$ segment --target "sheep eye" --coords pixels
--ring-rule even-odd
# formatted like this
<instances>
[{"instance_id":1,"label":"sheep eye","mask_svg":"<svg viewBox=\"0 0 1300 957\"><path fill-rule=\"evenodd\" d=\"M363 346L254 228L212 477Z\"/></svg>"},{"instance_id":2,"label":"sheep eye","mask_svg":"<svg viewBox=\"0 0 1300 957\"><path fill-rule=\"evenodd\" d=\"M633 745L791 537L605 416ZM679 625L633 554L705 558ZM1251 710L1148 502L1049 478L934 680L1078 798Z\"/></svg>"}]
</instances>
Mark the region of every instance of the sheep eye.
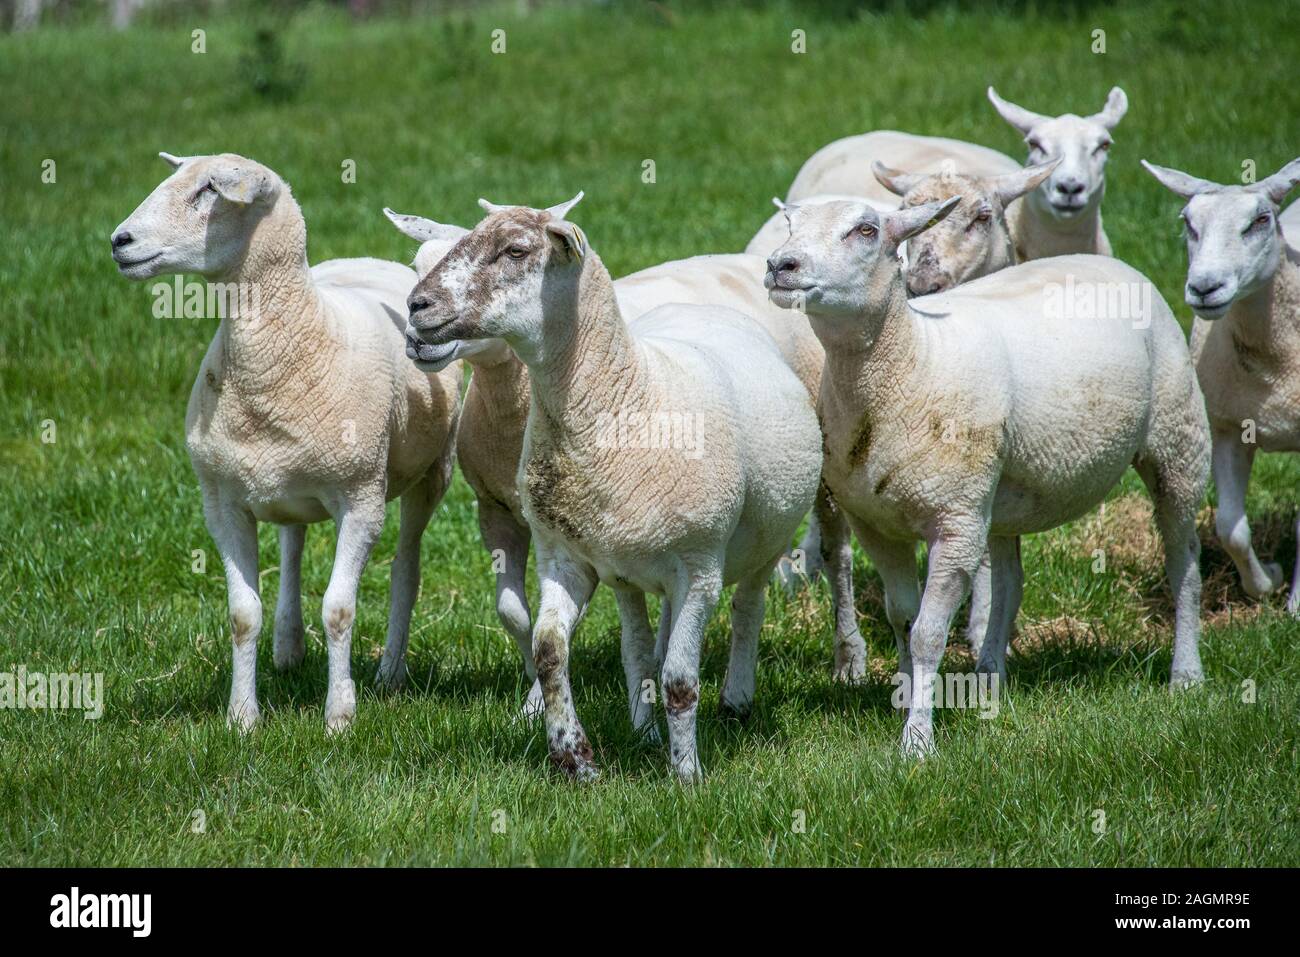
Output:
<instances>
[{"instance_id":1,"label":"sheep eye","mask_svg":"<svg viewBox=\"0 0 1300 957\"><path fill-rule=\"evenodd\" d=\"M1186 234L1190 239L1194 241L1199 239L1199 235L1188 220L1184 217L1183 221Z\"/></svg>"},{"instance_id":2,"label":"sheep eye","mask_svg":"<svg viewBox=\"0 0 1300 957\"><path fill-rule=\"evenodd\" d=\"M869 223L863 223L858 226L857 230L862 237L870 238L876 235L877 230L875 226Z\"/></svg>"},{"instance_id":3,"label":"sheep eye","mask_svg":"<svg viewBox=\"0 0 1300 957\"><path fill-rule=\"evenodd\" d=\"M1111 146L1111 141L1103 141L1097 145L1095 152L1103 153L1108 151Z\"/></svg>"},{"instance_id":4,"label":"sheep eye","mask_svg":"<svg viewBox=\"0 0 1300 957\"><path fill-rule=\"evenodd\" d=\"M972 221L972 225L979 223L987 223L991 218L990 211L981 209L977 214Z\"/></svg>"},{"instance_id":5,"label":"sheep eye","mask_svg":"<svg viewBox=\"0 0 1300 957\"><path fill-rule=\"evenodd\" d=\"M1041 153L1045 151L1041 142L1036 140L1029 140L1027 143L1029 149L1033 152Z\"/></svg>"},{"instance_id":6,"label":"sheep eye","mask_svg":"<svg viewBox=\"0 0 1300 957\"><path fill-rule=\"evenodd\" d=\"M1264 228L1268 226L1271 220L1269 213L1263 213L1255 218L1250 228Z\"/></svg>"},{"instance_id":7,"label":"sheep eye","mask_svg":"<svg viewBox=\"0 0 1300 957\"><path fill-rule=\"evenodd\" d=\"M511 259L520 260L524 258L527 254L528 250L520 246L514 245L506 248L506 253Z\"/></svg>"}]
</instances>

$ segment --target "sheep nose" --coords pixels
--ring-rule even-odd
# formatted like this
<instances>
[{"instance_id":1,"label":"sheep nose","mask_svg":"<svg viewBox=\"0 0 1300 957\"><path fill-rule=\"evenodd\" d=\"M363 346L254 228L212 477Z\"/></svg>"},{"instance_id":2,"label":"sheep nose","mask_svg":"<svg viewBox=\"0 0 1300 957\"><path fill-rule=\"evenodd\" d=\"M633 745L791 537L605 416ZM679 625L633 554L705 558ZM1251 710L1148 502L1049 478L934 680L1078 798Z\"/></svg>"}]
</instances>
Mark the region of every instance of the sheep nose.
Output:
<instances>
[{"instance_id":1,"label":"sheep nose","mask_svg":"<svg viewBox=\"0 0 1300 957\"><path fill-rule=\"evenodd\" d=\"M412 294L408 299L407 303L409 314L412 316L425 309L430 308L433 304L432 299L425 295L421 294Z\"/></svg>"},{"instance_id":2,"label":"sheep nose","mask_svg":"<svg viewBox=\"0 0 1300 957\"><path fill-rule=\"evenodd\" d=\"M1075 179L1060 180L1056 185L1056 189L1064 195L1071 196L1080 194L1085 190L1085 185L1082 181Z\"/></svg>"},{"instance_id":3,"label":"sheep nose","mask_svg":"<svg viewBox=\"0 0 1300 957\"><path fill-rule=\"evenodd\" d=\"M797 259L791 255L785 255L778 258L771 258L767 260L767 268L774 274L778 274L782 272L794 272L798 270L800 265Z\"/></svg>"},{"instance_id":4,"label":"sheep nose","mask_svg":"<svg viewBox=\"0 0 1300 957\"><path fill-rule=\"evenodd\" d=\"M1203 279L1189 280L1187 285L1190 291L1200 298L1204 299L1224 285L1222 281L1211 278Z\"/></svg>"},{"instance_id":5,"label":"sheep nose","mask_svg":"<svg viewBox=\"0 0 1300 957\"><path fill-rule=\"evenodd\" d=\"M121 231L111 236L110 240L112 249L116 250L124 247L130 244L135 240L132 234L127 231Z\"/></svg>"}]
</instances>

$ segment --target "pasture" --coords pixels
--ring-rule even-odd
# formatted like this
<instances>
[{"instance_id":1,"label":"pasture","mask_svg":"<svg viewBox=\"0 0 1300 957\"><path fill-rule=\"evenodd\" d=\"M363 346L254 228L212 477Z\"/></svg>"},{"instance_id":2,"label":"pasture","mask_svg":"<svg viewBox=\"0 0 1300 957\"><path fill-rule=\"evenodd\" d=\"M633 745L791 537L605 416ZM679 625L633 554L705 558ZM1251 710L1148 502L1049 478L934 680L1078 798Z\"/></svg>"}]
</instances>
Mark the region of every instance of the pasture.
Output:
<instances>
[{"instance_id":1,"label":"pasture","mask_svg":"<svg viewBox=\"0 0 1300 957\"><path fill-rule=\"evenodd\" d=\"M742 249L810 153L837 137L882 127L973 140L1022 158L1023 145L985 100L986 85L1037 111L1093 113L1117 84L1131 101L1112 148L1103 217L1116 254L1149 275L1187 326L1179 202L1138 167L1140 157L1227 183L1251 160L1264 177L1300 152L1300 88L1288 81L1300 54L1300 10L1284 3L1158 3L1038 9L938 5L918 16L890 7L852 17L827 8L615 4L523 14L515 3L446 17L356 23L321 7L265 24L276 40L256 42L250 19L175 13L116 35L73 25L0 38L0 573L0 671L104 674L104 716L0 708L0 860L25 865L1294 865L1300 862L1300 623L1285 614L1283 595L1249 601L1202 510L1205 687L1173 697L1167 690L1172 612L1146 496L1131 472L1100 512L1025 542L1025 596L999 716L937 711L938 758L916 765L896 753L902 721L890 706L894 651L877 578L859 551L855 577L872 678L854 689L831 681L831 605L825 584L792 599L770 588L754 714L742 725L715 716L729 624L725 601L708 629L699 732L706 782L685 790L669 774L664 748L636 741L627 722L613 598L601 589L573 644L575 701L604 773L592 786L573 786L549 766L542 726L515 718L526 687L516 651L495 616L489 555L480 547L472 494L460 476L424 537L422 591L412 623L409 689L391 698L370 690L384 634L397 505L362 582L352 660L360 698L355 726L341 738L324 734L325 656L319 610L335 543L332 525L309 531L303 571L308 660L290 675L271 668L270 609L277 583L275 529L262 526L261 728L244 739L224 727L231 668L224 581L183 443L184 404L216 320L155 317L149 286L120 279L109 256L108 235L169 171L155 153L238 152L270 165L290 183L307 219L311 260L370 255L408 262L415 247L381 216L382 206L470 226L481 216L475 199L545 206L587 191L574 216L615 276L674 258ZM1300 459L1261 456L1247 499L1259 554L1292 572ZM956 628L944 666L966 668L969 656ZM805 30L807 53L792 53L792 30Z\"/></svg>"}]
</instances>

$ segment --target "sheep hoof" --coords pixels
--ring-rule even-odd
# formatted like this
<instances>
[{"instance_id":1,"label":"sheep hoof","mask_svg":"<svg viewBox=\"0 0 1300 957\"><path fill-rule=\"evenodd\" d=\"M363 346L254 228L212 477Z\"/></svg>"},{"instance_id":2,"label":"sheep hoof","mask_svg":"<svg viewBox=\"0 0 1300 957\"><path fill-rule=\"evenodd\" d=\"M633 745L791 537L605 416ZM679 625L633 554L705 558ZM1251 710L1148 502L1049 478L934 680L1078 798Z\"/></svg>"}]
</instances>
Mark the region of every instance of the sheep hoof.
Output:
<instances>
[{"instance_id":1,"label":"sheep hoof","mask_svg":"<svg viewBox=\"0 0 1300 957\"><path fill-rule=\"evenodd\" d=\"M396 662L385 655L381 660L375 678L375 685L378 690L390 693L395 693L405 688L407 677L407 670L404 662Z\"/></svg>"},{"instance_id":2,"label":"sheep hoof","mask_svg":"<svg viewBox=\"0 0 1300 957\"><path fill-rule=\"evenodd\" d=\"M355 690L352 682L348 681L347 685L336 690L331 690L327 697L325 710L326 728L328 734L335 734L345 731L352 723L355 716L356 706Z\"/></svg>"},{"instance_id":3,"label":"sheep hoof","mask_svg":"<svg viewBox=\"0 0 1300 957\"><path fill-rule=\"evenodd\" d=\"M1173 673L1170 680L1170 688L1173 692L1189 689L1204 683L1204 675L1200 669L1177 671Z\"/></svg>"},{"instance_id":4,"label":"sheep hoof","mask_svg":"<svg viewBox=\"0 0 1300 957\"><path fill-rule=\"evenodd\" d=\"M752 701L740 702L730 702L724 694L719 704L718 713L720 719L742 723L747 721L751 714Z\"/></svg>"},{"instance_id":5,"label":"sheep hoof","mask_svg":"<svg viewBox=\"0 0 1300 957\"><path fill-rule=\"evenodd\" d=\"M932 729L928 726L922 726L909 721L905 723L900 745L901 754L907 758L921 760L935 753Z\"/></svg>"},{"instance_id":6,"label":"sheep hoof","mask_svg":"<svg viewBox=\"0 0 1300 957\"><path fill-rule=\"evenodd\" d=\"M1257 588L1253 582L1248 582L1243 578L1242 584L1243 588L1250 597L1257 600L1262 600L1272 593L1280 589L1284 583L1283 571L1278 563L1264 563L1263 570L1267 579L1267 584L1262 588Z\"/></svg>"},{"instance_id":7,"label":"sheep hoof","mask_svg":"<svg viewBox=\"0 0 1300 957\"><path fill-rule=\"evenodd\" d=\"M1291 593L1287 605L1287 612L1293 617L1300 618L1300 586L1296 586Z\"/></svg>"},{"instance_id":8,"label":"sheep hoof","mask_svg":"<svg viewBox=\"0 0 1300 957\"><path fill-rule=\"evenodd\" d=\"M551 757L553 762L572 780L579 783L586 783L596 780L599 776L599 770L590 756L590 746L588 745L580 749L572 749L556 752L552 752Z\"/></svg>"},{"instance_id":9,"label":"sheep hoof","mask_svg":"<svg viewBox=\"0 0 1300 957\"><path fill-rule=\"evenodd\" d=\"M535 680L525 700L520 709L519 717L524 720L532 720L542 715L544 711L544 701L541 689L540 682Z\"/></svg>"},{"instance_id":10,"label":"sheep hoof","mask_svg":"<svg viewBox=\"0 0 1300 957\"><path fill-rule=\"evenodd\" d=\"M301 664L305 657L305 642L301 623L296 630L277 632L274 639L273 658L273 664L277 671L287 671L295 668Z\"/></svg>"},{"instance_id":11,"label":"sheep hoof","mask_svg":"<svg viewBox=\"0 0 1300 957\"><path fill-rule=\"evenodd\" d=\"M226 724L228 729L232 729L242 734L250 733L260 721L260 710L255 701L239 707L232 704L227 714Z\"/></svg>"},{"instance_id":12,"label":"sheep hoof","mask_svg":"<svg viewBox=\"0 0 1300 957\"><path fill-rule=\"evenodd\" d=\"M865 658L861 654L855 653L837 654L834 672L834 680L847 685L859 685L865 682L866 676Z\"/></svg>"},{"instance_id":13,"label":"sheep hoof","mask_svg":"<svg viewBox=\"0 0 1300 957\"><path fill-rule=\"evenodd\" d=\"M673 768L680 783L689 786L703 782L703 773L696 756L693 752L687 756L679 760L674 761Z\"/></svg>"}]
</instances>

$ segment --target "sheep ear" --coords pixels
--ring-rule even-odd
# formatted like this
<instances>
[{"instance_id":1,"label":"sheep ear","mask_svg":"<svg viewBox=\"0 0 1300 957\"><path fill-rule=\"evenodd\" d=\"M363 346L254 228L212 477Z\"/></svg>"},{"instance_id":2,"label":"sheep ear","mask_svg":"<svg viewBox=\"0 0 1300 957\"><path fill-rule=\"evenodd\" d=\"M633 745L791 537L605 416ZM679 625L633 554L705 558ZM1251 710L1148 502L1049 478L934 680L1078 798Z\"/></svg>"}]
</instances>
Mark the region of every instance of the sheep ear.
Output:
<instances>
[{"instance_id":1,"label":"sheep ear","mask_svg":"<svg viewBox=\"0 0 1300 957\"><path fill-rule=\"evenodd\" d=\"M885 239L889 244L896 248L908 239L931 227L951 213L961 201L961 195L944 200L913 207L906 207L895 212L882 214L882 232Z\"/></svg>"},{"instance_id":2,"label":"sheep ear","mask_svg":"<svg viewBox=\"0 0 1300 957\"><path fill-rule=\"evenodd\" d=\"M1128 101L1125 92L1117 86L1112 88L1108 96L1107 101L1102 111L1092 116L1091 120L1101 125L1109 130L1114 128L1124 116L1128 108Z\"/></svg>"},{"instance_id":3,"label":"sheep ear","mask_svg":"<svg viewBox=\"0 0 1300 957\"><path fill-rule=\"evenodd\" d=\"M174 168L178 168L182 165L186 158L177 156L166 152L159 152L159 157L161 158Z\"/></svg>"},{"instance_id":4,"label":"sheep ear","mask_svg":"<svg viewBox=\"0 0 1300 957\"><path fill-rule=\"evenodd\" d=\"M545 210L556 220L564 220L569 212L584 198L584 192L580 190L573 198L563 203L550 207Z\"/></svg>"},{"instance_id":5,"label":"sheep ear","mask_svg":"<svg viewBox=\"0 0 1300 957\"><path fill-rule=\"evenodd\" d=\"M895 194L901 197L914 187L921 177L914 174L909 174L886 166L877 160L872 162L872 170L873 174L880 184Z\"/></svg>"},{"instance_id":6,"label":"sheep ear","mask_svg":"<svg viewBox=\"0 0 1300 957\"><path fill-rule=\"evenodd\" d=\"M1198 178L1177 170L1152 164L1143 159L1140 164L1166 188L1185 199L1189 199L1199 193L1218 190L1220 186L1214 182Z\"/></svg>"},{"instance_id":7,"label":"sheep ear","mask_svg":"<svg viewBox=\"0 0 1300 957\"><path fill-rule=\"evenodd\" d=\"M489 214L492 214L512 207L493 204L483 198L479 198L477 202L482 209Z\"/></svg>"},{"instance_id":8,"label":"sheep ear","mask_svg":"<svg viewBox=\"0 0 1300 957\"><path fill-rule=\"evenodd\" d=\"M1300 157L1289 163L1276 173L1250 187L1251 192L1263 193L1276 205L1280 205L1282 201L1290 191L1300 180Z\"/></svg>"},{"instance_id":9,"label":"sheep ear","mask_svg":"<svg viewBox=\"0 0 1300 957\"><path fill-rule=\"evenodd\" d=\"M1029 133L1034 127L1048 119L1045 115L1035 113L1001 98L991 85L987 90L988 98L1004 120L1025 134Z\"/></svg>"},{"instance_id":10,"label":"sheep ear","mask_svg":"<svg viewBox=\"0 0 1300 957\"><path fill-rule=\"evenodd\" d=\"M545 224L545 229L551 234L557 237L563 244L567 252L580 261L585 255L588 247L585 235L581 229L575 224L563 219L553 219Z\"/></svg>"},{"instance_id":11,"label":"sheep ear","mask_svg":"<svg viewBox=\"0 0 1300 957\"><path fill-rule=\"evenodd\" d=\"M1011 202L1034 189L1047 179L1064 158L1059 157L1046 163L1026 167L1021 170L995 177L993 181L994 190L1004 208Z\"/></svg>"},{"instance_id":12,"label":"sheep ear","mask_svg":"<svg viewBox=\"0 0 1300 957\"><path fill-rule=\"evenodd\" d=\"M436 240L448 242L453 241L466 234L467 230L458 226L438 223L430 219L413 215L397 213L386 206L383 210L385 215L401 233L421 243Z\"/></svg>"},{"instance_id":13,"label":"sheep ear","mask_svg":"<svg viewBox=\"0 0 1300 957\"><path fill-rule=\"evenodd\" d=\"M787 204L777 197L773 197L772 202L778 210L783 211L783 212L787 210Z\"/></svg>"},{"instance_id":14,"label":"sheep ear","mask_svg":"<svg viewBox=\"0 0 1300 957\"><path fill-rule=\"evenodd\" d=\"M272 197L275 192L275 187L270 178L264 171L238 166L229 165L216 167L210 174L211 185L222 198L233 203L248 205Z\"/></svg>"}]
</instances>

